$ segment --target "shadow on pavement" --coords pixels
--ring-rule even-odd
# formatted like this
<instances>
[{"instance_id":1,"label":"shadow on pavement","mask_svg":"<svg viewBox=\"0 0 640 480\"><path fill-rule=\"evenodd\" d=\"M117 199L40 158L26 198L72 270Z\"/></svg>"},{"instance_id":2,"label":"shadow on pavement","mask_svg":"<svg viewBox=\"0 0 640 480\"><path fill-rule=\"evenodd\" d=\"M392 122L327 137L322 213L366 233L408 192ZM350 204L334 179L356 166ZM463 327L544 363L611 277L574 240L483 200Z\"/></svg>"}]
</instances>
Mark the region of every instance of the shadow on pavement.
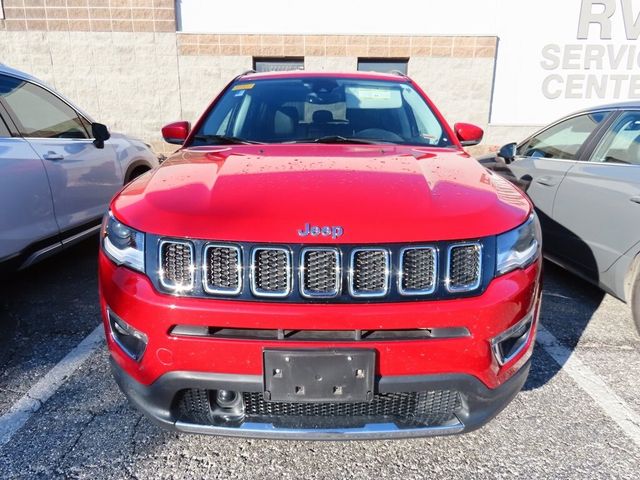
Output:
<instances>
[{"instance_id":1,"label":"shadow on pavement","mask_svg":"<svg viewBox=\"0 0 640 480\"><path fill-rule=\"evenodd\" d=\"M540 319L541 324L564 346L573 351L576 347L582 335L605 296L604 292L598 288L550 262L545 260L544 267L544 285ZM540 388L553 378L563 367L545 353L543 349L538 345L534 351L532 367L527 381L523 390L530 390Z\"/></svg>"},{"instance_id":2,"label":"shadow on pavement","mask_svg":"<svg viewBox=\"0 0 640 480\"><path fill-rule=\"evenodd\" d=\"M28 269L10 274L0 282L0 370L6 369L10 364L19 368L27 368L52 361L56 362L69 351L57 349L74 346L99 323L97 284L97 256L98 244L96 235L63 252ZM19 362L25 362L22 367Z\"/></svg>"}]
</instances>

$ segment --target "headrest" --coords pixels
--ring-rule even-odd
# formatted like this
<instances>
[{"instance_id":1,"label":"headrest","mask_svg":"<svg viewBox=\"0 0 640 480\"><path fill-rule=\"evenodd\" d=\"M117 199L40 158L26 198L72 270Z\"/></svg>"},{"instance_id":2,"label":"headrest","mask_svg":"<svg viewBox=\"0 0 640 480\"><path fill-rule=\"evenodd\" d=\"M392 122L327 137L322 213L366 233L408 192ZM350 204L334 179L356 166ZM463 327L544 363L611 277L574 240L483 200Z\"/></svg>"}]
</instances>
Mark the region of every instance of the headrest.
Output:
<instances>
[{"instance_id":1,"label":"headrest","mask_svg":"<svg viewBox=\"0 0 640 480\"><path fill-rule=\"evenodd\" d=\"M318 110L314 112L312 117L313 123L326 123L331 122L334 120L333 115L330 111L326 110Z\"/></svg>"}]
</instances>

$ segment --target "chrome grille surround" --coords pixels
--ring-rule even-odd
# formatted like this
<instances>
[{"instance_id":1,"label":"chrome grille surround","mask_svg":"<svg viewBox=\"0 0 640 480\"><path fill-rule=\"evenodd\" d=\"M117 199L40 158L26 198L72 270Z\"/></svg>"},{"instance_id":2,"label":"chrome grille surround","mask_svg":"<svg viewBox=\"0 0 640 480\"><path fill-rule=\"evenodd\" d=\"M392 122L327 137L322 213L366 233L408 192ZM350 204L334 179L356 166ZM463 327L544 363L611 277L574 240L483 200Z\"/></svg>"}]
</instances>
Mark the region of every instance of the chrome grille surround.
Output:
<instances>
[{"instance_id":1,"label":"chrome grille surround","mask_svg":"<svg viewBox=\"0 0 640 480\"><path fill-rule=\"evenodd\" d=\"M390 268L390 252L383 248L355 248L351 253L349 268L349 292L352 297L372 298L379 297L383 297L389 292ZM381 279L374 277L382 275Z\"/></svg>"},{"instance_id":2,"label":"chrome grille surround","mask_svg":"<svg viewBox=\"0 0 640 480\"><path fill-rule=\"evenodd\" d=\"M152 266L149 277L157 291L173 295L224 300L259 301L274 301L290 303L333 303L337 304L424 301L477 296L484 292L495 275L495 253L496 239L492 236L469 240L451 241L434 241L406 244L276 244L249 242L235 242L200 239L179 239L147 234L148 246L145 255L145 264ZM308 272L303 272L306 258L307 264L319 269L316 281L311 281ZM223 269L227 273L216 279L209 271L213 269ZM217 266L209 262L215 251L222 264ZM270 261L258 262L261 252L265 257L276 256ZM435 255L435 268L431 271L431 255ZM237 277L232 274L237 254ZM172 275L170 267L178 269ZM332 274L339 269L337 279ZM333 267L335 260L338 256L337 267ZM278 269L276 259L281 259ZM263 269L260 276L259 262Z\"/></svg>"},{"instance_id":3,"label":"chrome grille surround","mask_svg":"<svg viewBox=\"0 0 640 480\"><path fill-rule=\"evenodd\" d=\"M176 293L188 292L192 290L194 286L195 268L193 245L189 242L185 241L171 240L167 239L160 242L158 251L160 260L159 277L160 284L166 289ZM188 281L184 281L186 276Z\"/></svg>"},{"instance_id":4,"label":"chrome grille surround","mask_svg":"<svg viewBox=\"0 0 640 480\"><path fill-rule=\"evenodd\" d=\"M202 262L203 274L202 282L204 291L211 294L234 295L238 295L242 290L242 258L241 249L237 246L226 244L216 244L210 243L205 245ZM217 269L211 264L217 265Z\"/></svg>"},{"instance_id":5,"label":"chrome grille surround","mask_svg":"<svg viewBox=\"0 0 640 480\"><path fill-rule=\"evenodd\" d=\"M450 245L447 250L447 269L445 282L445 286L448 292L454 293L465 292L475 290L480 286L482 278L482 244L478 242L465 242Z\"/></svg>"},{"instance_id":6,"label":"chrome grille surround","mask_svg":"<svg viewBox=\"0 0 640 480\"><path fill-rule=\"evenodd\" d=\"M309 247L301 249L300 258L300 265L299 269L300 277L300 292L303 297L310 298L332 298L340 295L342 284L341 257L339 249L329 247ZM318 258L320 255L315 255L316 258L310 258L315 254L323 254L324 258ZM333 261L327 258L333 256ZM312 266L311 262L315 262Z\"/></svg>"},{"instance_id":7,"label":"chrome grille surround","mask_svg":"<svg viewBox=\"0 0 640 480\"><path fill-rule=\"evenodd\" d=\"M251 252L250 281L252 293L256 296L261 297L272 297L276 298L288 296L291 292L292 288L291 253L288 249L277 247L254 247Z\"/></svg>"},{"instance_id":8,"label":"chrome grille surround","mask_svg":"<svg viewBox=\"0 0 640 480\"><path fill-rule=\"evenodd\" d=\"M415 247L408 247L401 249L400 254L398 277L398 292L402 295L429 295L434 293L437 287L438 271L438 249L432 246L417 246ZM419 252L428 255L428 258L415 258L415 254ZM429 283L424 287L417 277L421 277Z\"/></svg>"}]
</instances>

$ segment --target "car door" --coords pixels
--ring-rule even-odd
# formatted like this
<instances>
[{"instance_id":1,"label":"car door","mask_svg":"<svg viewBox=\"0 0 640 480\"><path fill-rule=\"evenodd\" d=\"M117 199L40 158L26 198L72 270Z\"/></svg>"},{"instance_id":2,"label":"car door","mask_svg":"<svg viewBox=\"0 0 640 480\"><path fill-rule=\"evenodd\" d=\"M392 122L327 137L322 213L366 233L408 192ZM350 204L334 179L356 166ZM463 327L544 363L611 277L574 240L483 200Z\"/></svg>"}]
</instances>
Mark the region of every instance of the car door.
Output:
<instances>
[{"instance_id":1,"label":"car door","mask_svg":"<svg viewBox=\"0 0 640 480\"><path fill-rule=\"evenodd\" d=\"M20 254L27 253L27 249L46 239L53 243L57 242L58 228L55 219L51 194L43 162L27 141L12 134L17 133L0 105L0 261L6 261Z\"/></svg>"},{"instance_id":2,"label":"car door","mask_svg":"<svg viewBox=\"0 0 640 480\"><path fill-rule=\"evenodd\" d=\"M568 172L558 191L553 212L554 218L571 233L562 237L563 248L561 254L576 267L595 279L640 240L640 110L622 112L612 123L599 141L588 161L576 162Z\"/></svg>"},{"instance_id":3,"label":"car door","mask_svg":"<svg viewBox=\"0 0 640 480\"><path fill-rule=\"evenodd\" d=\"M95 148L89 130L91 125L67 103L49 91L36 84L16 78L6 76L0 79L5 85L2 99L20 133L42 158L50 184L57 222L62 233L97 222L104 213L111 198L123 184L123 175L114 147L107 142L104 149Z\"/></svg>"},{"instance_id":4,"label":"car door","mask_svg":"<svg viewBox=\"0 0 640 480\"><path fill-rule=\"evenodd\" d=\"M553 206L558 189L568 172L583 152L589 140L594 136L611 112L597 112L577 115L561 120L529 138L518 147L516 158L508 166L512 180L526 192L534 204L542 225L545 251L553 255L557 254L563 227L553 218Z\"/></svg>"}]
</instances>

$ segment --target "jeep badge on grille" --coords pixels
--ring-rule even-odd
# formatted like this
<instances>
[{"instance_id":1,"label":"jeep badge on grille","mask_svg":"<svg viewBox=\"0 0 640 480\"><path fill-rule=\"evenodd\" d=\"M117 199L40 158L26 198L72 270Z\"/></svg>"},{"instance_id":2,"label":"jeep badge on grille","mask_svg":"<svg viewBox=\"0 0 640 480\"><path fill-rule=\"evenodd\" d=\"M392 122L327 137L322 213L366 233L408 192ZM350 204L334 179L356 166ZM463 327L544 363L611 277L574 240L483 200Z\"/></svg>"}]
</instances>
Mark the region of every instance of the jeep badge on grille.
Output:
<instances>
[{"instance_id":1,"label":"jeep badge on grille","mask_svg":"<svg viewBox=\"0 0 640 480\"><path fill-rule=\"evenodd\" d=\"M334 239L336 239L343 235L344 231L341 226L321 226L311 225L308 223L306 223L303 229L298 229L298 235L302 237L310 236L316 237L320 235L326 237L330 236Z\"/></svg>"}]
</instances>

